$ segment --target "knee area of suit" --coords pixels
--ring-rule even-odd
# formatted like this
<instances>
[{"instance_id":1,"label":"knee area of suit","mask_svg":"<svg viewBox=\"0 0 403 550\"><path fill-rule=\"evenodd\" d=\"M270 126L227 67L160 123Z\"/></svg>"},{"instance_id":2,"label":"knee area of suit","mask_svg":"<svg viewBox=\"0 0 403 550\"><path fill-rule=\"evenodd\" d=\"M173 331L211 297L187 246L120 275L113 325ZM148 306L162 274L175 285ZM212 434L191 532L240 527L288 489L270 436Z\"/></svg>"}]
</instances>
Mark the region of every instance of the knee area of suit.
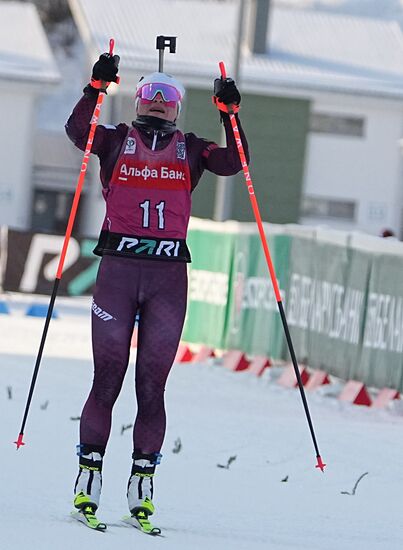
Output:
<instances>
[{"instance_id":1,"label":"knee area of suit","mask_svg":"<svg viewBox=\"0 0 403 550\"><path fill-rule=\"evenodd\" d=\"M163 398L165 390L165 384L155 381L151 379L141 379L143 380L136 379L136 387L137 395L143 399L147 399L151 400L161 398Z\"/></svg>"}]
</instances>

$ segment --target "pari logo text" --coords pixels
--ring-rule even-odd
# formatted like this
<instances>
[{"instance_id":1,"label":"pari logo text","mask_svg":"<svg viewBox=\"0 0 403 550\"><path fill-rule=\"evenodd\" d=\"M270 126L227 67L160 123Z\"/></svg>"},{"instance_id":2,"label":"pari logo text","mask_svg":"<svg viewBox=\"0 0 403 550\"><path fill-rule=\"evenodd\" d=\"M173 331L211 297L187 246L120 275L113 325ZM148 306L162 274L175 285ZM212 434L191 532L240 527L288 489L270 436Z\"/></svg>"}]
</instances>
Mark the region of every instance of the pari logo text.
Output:
<instances>
[{"instance_id":1,"label":"pari logo text","mask_svg":"<svg viewBox=\"0 0 403 550\"><path fill-rule=\"evenodd\" d=\"M153 239L139 238L141 239L126 237L122 237L120 242L116 250L121 252L123 251L141 255L165 256L172 257L178 257L180 245L180 240L164 240L158 241Z\"/></svg>"}]
</instances>

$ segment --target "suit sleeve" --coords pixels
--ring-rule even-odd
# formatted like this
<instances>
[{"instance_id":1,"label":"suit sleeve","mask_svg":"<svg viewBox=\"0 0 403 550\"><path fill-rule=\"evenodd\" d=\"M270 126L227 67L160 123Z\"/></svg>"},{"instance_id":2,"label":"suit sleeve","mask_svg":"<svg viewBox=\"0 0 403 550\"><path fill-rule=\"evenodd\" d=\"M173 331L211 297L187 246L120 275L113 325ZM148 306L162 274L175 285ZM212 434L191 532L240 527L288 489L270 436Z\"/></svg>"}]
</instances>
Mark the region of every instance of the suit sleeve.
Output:
<instances>
[{"instance_id":1,"label":"suit sleeve","mask_svg":"<svg viewBox=\"0 0 403 550\"><path fill-rule=\"evenodd\" d=\"M216 144L210 144L203 152L204 165L206 169L215 174L222 176L229 176L237 174L242 168L236 143L233 132L229 115L223 113L223 122L225 130L226 142L226 147L221 147ZM235 115L240 133L242 143L248 164L250 160L249 151L247 140L242 128L238 115Z\"/></svg>"},{"instance_id":2,"label":"suit sleeve","mask_svg":"<svg viewBox=\"0 0 403 550\"><path fill-rule=\"evenodd\" d=\"M220 147L217 143L200 138L191 132L186 134L186 140L189 157L192 191L197 186L203 173L206 169L214 174L222 176L229 176L237 174L242 168L230 120L228 115L223 114L223 120L227 142L226 147ZM248 144L240 123L238 116L236 115L239 130L246 157L248 164L250 159L249 154Z\"/></svg>"},{"instance_id":3,"label":"suit sleeve","mask_svg":"<svg viewBox=\"0 0 403 550\"><path fill-rule=\"evenodd\" d=\"M98 125L96 129L92 146L91 152L99 157L101 165L101 180L103 187L107 186L112 175L113 167L119 154L120 149L129 127L125 124L119 124L118 126L110 125ZM98 91L87 86L84 90L84 94L75 106L65 126L66 133L75 146L84 151L87 143L92 115L95 108L98 96Z\"/></svg>"}]
</instances>

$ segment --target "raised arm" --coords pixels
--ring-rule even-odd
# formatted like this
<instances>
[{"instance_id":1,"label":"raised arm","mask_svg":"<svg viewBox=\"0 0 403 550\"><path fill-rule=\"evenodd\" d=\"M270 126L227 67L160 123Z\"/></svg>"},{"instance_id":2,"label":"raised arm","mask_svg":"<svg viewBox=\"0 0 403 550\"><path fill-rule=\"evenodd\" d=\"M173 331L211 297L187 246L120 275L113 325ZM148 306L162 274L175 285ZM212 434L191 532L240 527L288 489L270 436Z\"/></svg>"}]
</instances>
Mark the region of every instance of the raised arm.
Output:
<instances>
[{"instance_id":1,"label":"raised arm","mask_svg":"<svg viewBox=\"0 0 403 550\"><path fill-rule=\"evenodd\" d=\"M242 169L237 147L233 133L230 120L228 114L222 113L222 121L224 126L226 139L226 147L221 147L215 144L209 146L208 153L204 155L205 157L204 164L206 169L218 175L225 176L229 176L234 175ZM237 122L246 156L248 164L250 159L248 145L246 137L243 131L239 117L236 115Z\"/></svg>"},{"instance_id":2,"label":"raised arm","mask_svg":"<svg viewBox=\"0 0 403 550\"><path fill-rule=\"evenodd\" d=\"M91 119L100 90L105 92L111 81L118 82L119 77L117 75L120 57L109 53L105 53L100 56L98 60L94 65L90 84L85 87L84 94L75 107L65 126L66 131L68 136L71 140L79 149L84 150L87 142ZM96 131L92 148L93 153L99 155L106 154L111 145L106 126L98 126Z\"/></svg>"},{"instance_id":3,"label":"raised arm","mask_svg":"<svg viewBox=\"0 0 403 550\"><path fill-rule=\"evenodd\" d=\"M217 78L214 82L214 93L213 100L219 110L220 115L220 119L224 126L226 141L226 146L222 147L215 143L198 138L193 134L188 134L188 140L191 145L190 149L193 154L191 161L192 184L193 188L196 186L202 173L205 169L217 175L224 176L229 176L237 174L242 168L228 112L228 105L236 114L239 110L239 105L241 100L241 96L233 80L229 78ZM238 114L235 115L247 161L249 164L249 150L247 140L242 128Z\"/></svg>"}]
</instances>

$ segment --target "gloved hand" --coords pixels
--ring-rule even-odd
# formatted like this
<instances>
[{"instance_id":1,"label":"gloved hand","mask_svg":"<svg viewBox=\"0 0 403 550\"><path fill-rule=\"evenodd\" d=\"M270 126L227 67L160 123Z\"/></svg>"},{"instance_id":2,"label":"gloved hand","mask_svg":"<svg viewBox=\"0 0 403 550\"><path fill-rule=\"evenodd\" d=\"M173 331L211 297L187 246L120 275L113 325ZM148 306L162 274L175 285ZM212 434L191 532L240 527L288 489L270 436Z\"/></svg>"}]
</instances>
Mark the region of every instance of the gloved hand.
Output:
<instances>
[{"instance_id":1,"label":"gloved hand","mask_svg":"<svg viewBox=\"0 0 403 550\"><path fill-rule=\"evenodd\" d=\"M106 87L112 82L119 83L119 78L117 75L120 58L117 54L112 56L108 53L103 53L93 67L92 75L91 80L91 85L95 88L101 88L101 82L106 83Z\"/></svg>"},{"instance_id":2,"label":"gloved hand","mask_svg":"<svg viewBox=\"0 0 403 550\"><path fill-rule=\"evenodd\" d=\"M229 78L222 79L222 77L215 79L214 84L214 96L222 103L226 105L239 105L241 101L241 96L237 88L233 79Z\"/></svg>"}]
</instances>

